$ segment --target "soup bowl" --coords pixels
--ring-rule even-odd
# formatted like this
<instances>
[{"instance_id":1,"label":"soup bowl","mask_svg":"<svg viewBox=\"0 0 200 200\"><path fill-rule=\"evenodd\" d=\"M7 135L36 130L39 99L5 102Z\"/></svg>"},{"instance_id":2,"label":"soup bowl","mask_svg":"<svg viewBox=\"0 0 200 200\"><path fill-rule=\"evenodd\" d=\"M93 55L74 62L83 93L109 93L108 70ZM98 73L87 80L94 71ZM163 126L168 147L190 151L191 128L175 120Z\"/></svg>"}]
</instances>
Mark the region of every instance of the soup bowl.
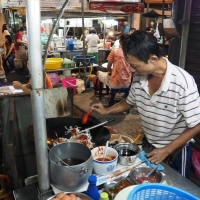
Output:
<instances>
[{"instance_id":1,"label":"soup bowl","mask_svg":"<svg viewBox=\"0 0 200 200\"><path fill-rule=\"evenodd\" d=\"M101 175L108 175L112 173L116 167L118 159L118 152L114 149L110 147L108 147L106 156L103 159L103 154L105 150L106 147L104 146L100 146L91 150L92 154L92 155L94 170L95 173Z\"/></svg>"}]
</instances>

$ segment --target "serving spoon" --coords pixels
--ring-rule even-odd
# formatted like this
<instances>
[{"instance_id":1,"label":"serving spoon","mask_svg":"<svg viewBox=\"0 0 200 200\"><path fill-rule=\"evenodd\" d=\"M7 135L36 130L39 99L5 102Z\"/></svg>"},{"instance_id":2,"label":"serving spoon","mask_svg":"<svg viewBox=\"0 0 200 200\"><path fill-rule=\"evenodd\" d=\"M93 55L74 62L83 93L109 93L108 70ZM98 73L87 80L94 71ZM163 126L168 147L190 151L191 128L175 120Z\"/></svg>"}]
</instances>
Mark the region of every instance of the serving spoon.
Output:
<instances>
[{"instance_id":1,"label":"serving spoon","mask_svg":"<svg viewBox=\"0 0 200 200\"><path fill-rule=\"evenodd\" d=\"M82 120L82 124L86 124L88 120L89 116L92 111L92 109L90 108L87 113L83 116Z\"/></svg>"}]
</instances>

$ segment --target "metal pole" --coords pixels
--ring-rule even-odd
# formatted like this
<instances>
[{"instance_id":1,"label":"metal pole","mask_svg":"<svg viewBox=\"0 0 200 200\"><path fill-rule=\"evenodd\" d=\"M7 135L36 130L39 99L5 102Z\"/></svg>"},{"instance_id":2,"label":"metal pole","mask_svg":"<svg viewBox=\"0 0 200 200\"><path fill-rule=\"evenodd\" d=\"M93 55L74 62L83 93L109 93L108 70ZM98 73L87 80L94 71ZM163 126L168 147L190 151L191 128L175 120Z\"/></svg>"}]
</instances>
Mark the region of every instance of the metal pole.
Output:
<instances>
[{"instance_id":1,"label":"metal pole","mask_svg":"<svg viewBox=\"0 0 200 200\"><path fill-rule=\"evenodd\" d=\"M56 28L56 25L62 16L65 10L66 5L67 7L68 1L69 0L66 0L61 9L56 20L54 21L51 32L49 36L48 40L44 54L43 59L43 67L44 69L44 65L47 57L47 53L50 42L52 39L53 34Z\"/></svg>"},{"instance_id":2,"label":"metal pole","mask_svg":"<svg viewBox=\"0 0 200 200\"><path fill-rule=\"evenodd\" d=\"M85 54L85 35L84 28L85 30L84 21L84 0L81 0L82 6L82 25L83 39L83 60L84 74L84 80L85 88L87 88L87 87L86 84L87 86L86 79L86 69L87 65L86 67Z\"/></svg>"},{"instance_id":3,"label":"metal pole","mask_svg":"<svg viewBox=\"0 0 200 200\"><path fill-rule=\"evenodd\" d=\"M41 57L41 35L40 31L41 17L40 4L40 0L26 0L26 11L28 24L28 51L30 67L30 73L32 74L31 83L32 87L31 94L32 109L33 121L34 132L35 144L36 157L37 165L38 177L39 185L39 189L42 193L48 190L50 186L49 177L48 161L47 142L46 125L44 111L44 99L43 86L44 88L43 81L43 71Z\"/></svg>"},{"instance_id":4,"label":"metal pole","mask_svg":"<svg viewBox=\"0 0 200 200\"><path fill-rule=\"evenodd\" d=\"M149 18L147 18L146 21L146 27L150 26L149 25ZM149 0L147 0L147 12L149 12Z\"/></svg>"},{"instance_id":5,"label":"metal pole","mask_svg":"<svg viewBox=\"0 0 200 200\"><path fill-rule=\"evenodd\" d=\"M188 35L190 23L190 17L191 13L192 1L190 0L185 0L185 7L183 17L182 32L181 45L180 49L180 53L179 66L183 68L184 70L185 66L185 62L187 46L188 39Z\"/></svg>"},{"instance_id":6,"label":"metal pole","mask_svg":"<svg viewBox=\"0 0 200 200\"><path fill-rule=\"evenodd\" d=\"M162 37L163 41L162 40L163 44L163 50L166 55L165 45L164 32L163 27L163 23L164 19L163 21L164 17L164 10L165 4L165 0L163 0L162 3L162 35L163 39Z\"/></svg>"}]
</instances>

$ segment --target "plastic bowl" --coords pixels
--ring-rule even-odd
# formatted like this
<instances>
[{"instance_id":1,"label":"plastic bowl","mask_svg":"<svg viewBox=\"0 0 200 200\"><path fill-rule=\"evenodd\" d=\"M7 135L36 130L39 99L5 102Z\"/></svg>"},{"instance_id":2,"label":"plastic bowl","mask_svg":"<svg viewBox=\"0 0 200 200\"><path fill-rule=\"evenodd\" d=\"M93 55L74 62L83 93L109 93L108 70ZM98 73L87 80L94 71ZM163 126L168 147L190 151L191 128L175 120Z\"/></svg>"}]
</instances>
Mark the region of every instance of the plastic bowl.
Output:
<instances>
[{"instance_id":1,"label":"plastic bowl","mask_svg":"<svg viewBox=\"0 0 200 200\"><path fill-rule=\"evenodd\" d=\"M95 57L96 56L86 55L85 58L85 62L88 63L94 63ZM82 55L78 55L73 57L76 63L77 62L78 63L79 62L80 64L80 62L83 63L84 63L83 58L83 56Z\"/></svg>"},{"instance_id":2,"label":"plastic bowl","mask_svg":"<svg viewBox=\"0 0 200 200\"><path fill-rule=\"evenodd\" d=\"M45 64L45 69L48 70L60 69L61 68L62 60L64 59L60 58L47 58Z\"/></svg>"},{"instance_id":3,"label":"plastic bowl","mask_svg":"<svg viewBox=\"0 0 200 200\"><path fill-rule=\"evenodd\" d=\"M105 146L100 146L91 150L92 154L94 170L95 173L101 175L108 175L112 173L116 167L118 159L118 154L116 150L110 147L108 147L106 158L108 158L111 160L109 161L100 161L96 159L101 158L103 157L104 149L105 151Z\"/></svg>"}]
</instances>

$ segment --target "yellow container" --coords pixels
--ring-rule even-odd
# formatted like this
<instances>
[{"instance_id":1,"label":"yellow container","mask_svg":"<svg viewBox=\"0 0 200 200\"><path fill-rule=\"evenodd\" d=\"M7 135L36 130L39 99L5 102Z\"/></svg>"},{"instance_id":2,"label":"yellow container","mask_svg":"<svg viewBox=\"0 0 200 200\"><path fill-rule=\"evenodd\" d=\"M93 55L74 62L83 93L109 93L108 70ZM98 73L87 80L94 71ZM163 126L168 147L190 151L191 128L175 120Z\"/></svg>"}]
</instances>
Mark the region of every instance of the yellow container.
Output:
<instances>
[{"instance_id":1,"label":"yellow container","mask_svg":"<svg viewBox=\"0 0 200 200\"><path fill-rule=\"evenodd\" d=\"M51 70L60 69L62 64L62 60L64 59L61 58L47 58L45 64L45 70Z\"/></svg>"}]
</instances>

